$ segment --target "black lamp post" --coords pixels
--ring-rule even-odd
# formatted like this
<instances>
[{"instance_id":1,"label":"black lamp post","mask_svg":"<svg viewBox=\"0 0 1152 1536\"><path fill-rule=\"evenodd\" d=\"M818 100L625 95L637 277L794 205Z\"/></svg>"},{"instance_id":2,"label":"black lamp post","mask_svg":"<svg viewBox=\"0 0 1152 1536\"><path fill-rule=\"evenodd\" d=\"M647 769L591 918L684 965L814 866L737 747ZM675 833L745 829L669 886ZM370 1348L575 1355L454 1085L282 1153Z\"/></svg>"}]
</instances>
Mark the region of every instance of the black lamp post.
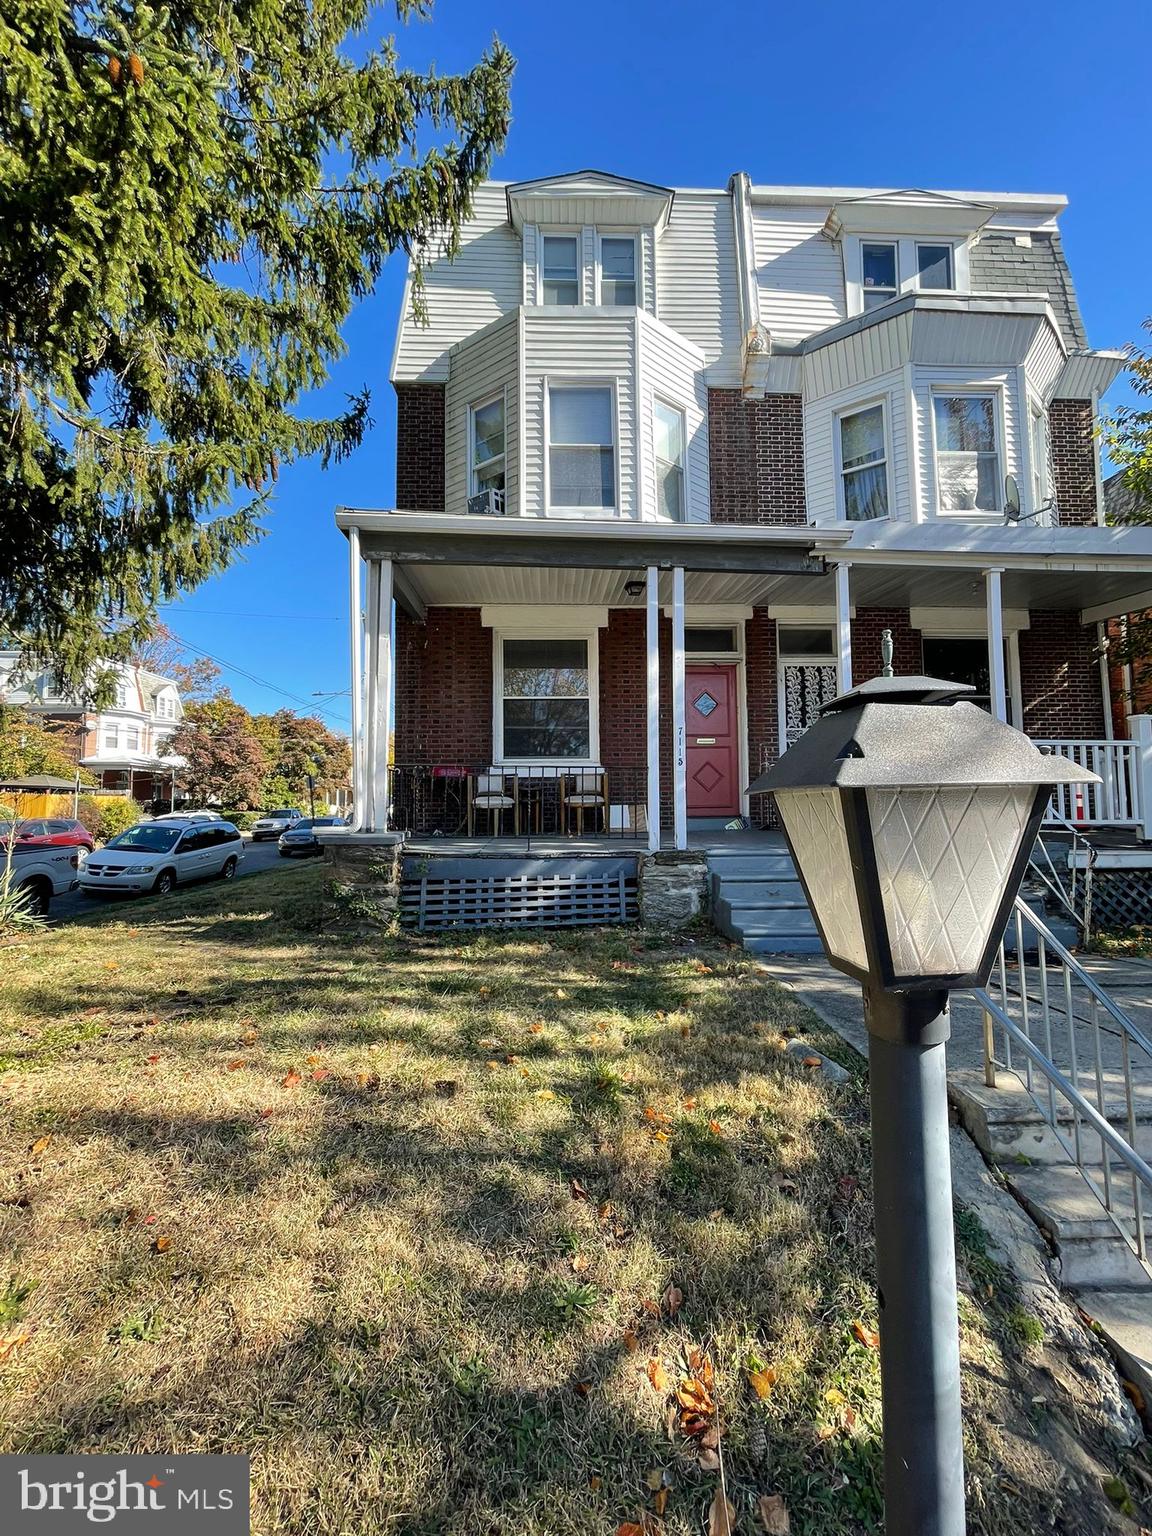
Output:
<instances>
[{"instance_id":1,"label":"black lamp post","mask_svg":"<svg viewBox=\"0 0 1152 1536\"><path fill-rule=\"evenodd\" d=\"M862 983L869 1047L876 1255L880 1317L887 1536L962 1536L965 1530L958 1328L945 1069L948 991L986 983L1052 789L1058 783L1097 779L1070 760L1042 753L1028 738L960 697L972 688L930 678L884 676L829 702L811 727L750 790L773 792L790 848L831 964Z\"/></svg>"}]
</instances>

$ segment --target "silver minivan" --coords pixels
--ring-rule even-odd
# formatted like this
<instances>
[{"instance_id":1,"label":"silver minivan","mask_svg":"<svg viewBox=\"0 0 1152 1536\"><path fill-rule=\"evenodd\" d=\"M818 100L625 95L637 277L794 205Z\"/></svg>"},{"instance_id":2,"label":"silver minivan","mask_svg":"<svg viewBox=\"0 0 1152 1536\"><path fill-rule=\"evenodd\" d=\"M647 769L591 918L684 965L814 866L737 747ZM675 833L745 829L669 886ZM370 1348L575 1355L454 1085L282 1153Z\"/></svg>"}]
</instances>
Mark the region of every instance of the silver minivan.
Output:
<instances>
[{"instance_id":1,"label":"silver minivan","mask_svg":"<svg viewBox=\"0 0 1152 1536\"><path fill-rule=\"evenodd\" d=\"M166 895L178 884L216 877L232 880L243 857L243 843L237 827L223 820L182 823L170 820L140 823L112 839L91 856L80 872L79 887L86 892L153 892Z\"/></svg>"}]
</instances>

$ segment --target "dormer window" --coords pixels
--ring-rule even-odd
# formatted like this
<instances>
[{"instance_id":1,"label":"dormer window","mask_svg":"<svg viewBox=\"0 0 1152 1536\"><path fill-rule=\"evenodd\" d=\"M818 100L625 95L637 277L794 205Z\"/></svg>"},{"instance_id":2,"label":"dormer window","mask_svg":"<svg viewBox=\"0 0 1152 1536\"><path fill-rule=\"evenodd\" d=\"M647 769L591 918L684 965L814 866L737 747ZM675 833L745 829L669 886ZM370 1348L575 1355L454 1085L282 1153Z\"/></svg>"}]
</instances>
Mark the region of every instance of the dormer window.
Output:
<instances>
[{"instance_id":1,"label":"dormer window","mask_svg":"<svg viewBox=\"0 0 1152 1536\"><path fill-rule=\"evenodd\" d=\"M546 305L577 305L580 301L579 241L575 234L546 235L542 239L541 277L542 283L542 302Z\"/></svg>"},{"instance_id":2,"label":"dormer window","mask_svg":"<svg viewBox=\"0 0 1152 1536\"><path fill-rule=\"evenodd\" d=\"M605 236L600 237L600 304L608 306L634 306L637 299L636 270L636 239L632 236Z\"/></svg>"},{"instance_id":3,"label":"dormer window","mask_svg":"<svg viewBox=\"0 0 1152 1536\"><path fill-rule=\"evenodd\" d=\"M895 243L875 243L869 242L862 245L861 254L863 297L863 308L869 310L888 302L898 294L898 270L897 247Z\"/></svg>"},{"instance_id":4,"label":"dormer window","mask_svg":"<svg viewBox=\"0 0 1152 1536\"><path fill-rule=\"evenodd\" d=\"M954 287L953 272L953 252L951 244L918 243L916 247L918 287L923 290L939 289L950 290Z\"/></svg>"}]
</instances>

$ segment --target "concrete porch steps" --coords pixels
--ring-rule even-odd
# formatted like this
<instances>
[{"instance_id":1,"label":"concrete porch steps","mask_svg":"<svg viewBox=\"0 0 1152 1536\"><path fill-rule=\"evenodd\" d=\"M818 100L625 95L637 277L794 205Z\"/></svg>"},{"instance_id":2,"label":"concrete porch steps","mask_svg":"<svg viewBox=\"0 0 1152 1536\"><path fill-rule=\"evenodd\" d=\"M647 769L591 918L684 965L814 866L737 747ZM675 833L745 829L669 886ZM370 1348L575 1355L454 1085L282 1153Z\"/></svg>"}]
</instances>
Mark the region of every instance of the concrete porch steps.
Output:
<instances>
[{"instance_id":1,"label":"concrete porch steps","mask_svg":"<svg viewBox=\"0 0 1152 1536\"><path fill-rule=\"evenodd\" d=\"M719 845L706 849L711 891L713 922L721 932L753 954L820 953L822 945L792 860L783 845L779 850L757 854L742 853Z\"/></svg>"}]
</instances>

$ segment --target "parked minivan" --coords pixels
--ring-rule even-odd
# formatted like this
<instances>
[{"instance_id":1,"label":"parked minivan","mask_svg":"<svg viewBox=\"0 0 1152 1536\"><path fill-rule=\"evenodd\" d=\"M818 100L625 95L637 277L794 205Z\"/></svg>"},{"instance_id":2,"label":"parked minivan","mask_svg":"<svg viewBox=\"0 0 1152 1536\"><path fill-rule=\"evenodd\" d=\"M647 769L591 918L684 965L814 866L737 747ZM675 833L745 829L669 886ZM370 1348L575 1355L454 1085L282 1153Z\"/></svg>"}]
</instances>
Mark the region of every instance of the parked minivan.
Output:
<instances>
[{"instance_id":1,"label":"parked minivan","mask_svg":"<svg viewBox=\"0 0 1152 1536\"><path fill-rule=\"evenodd\" d=\"M86 892L153 892L166 895L178 884L217 877L228 880L234 877L243 854L243 842L236 826L223 820L187 822L166 821L142 822L115 837L88 860L80 873L79 887Z\"/></svg>"}]
</instances>

